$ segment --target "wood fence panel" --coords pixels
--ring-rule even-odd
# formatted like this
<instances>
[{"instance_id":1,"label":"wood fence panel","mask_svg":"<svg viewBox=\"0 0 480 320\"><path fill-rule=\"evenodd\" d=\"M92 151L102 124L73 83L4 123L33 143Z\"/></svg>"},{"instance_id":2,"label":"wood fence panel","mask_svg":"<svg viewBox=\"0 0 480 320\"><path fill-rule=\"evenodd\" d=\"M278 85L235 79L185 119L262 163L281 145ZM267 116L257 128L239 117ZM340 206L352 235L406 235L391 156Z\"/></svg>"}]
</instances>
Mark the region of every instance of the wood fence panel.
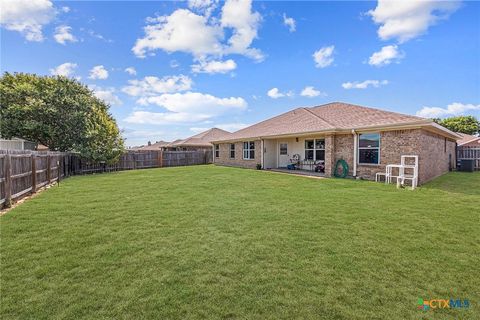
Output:
<instances>
[{"instance_id":1,"label":"wood fence panel","mask_svg":"<svg viewBox=\"0 0 480 320\"><path fill-rule=\"evenodd\" d=\"M121 156L116 163L110 164L90 161L74 153L50 152L42 152L22 150L0 150L0 207L36 191L40 188L69 176L81 174L89 174L127 170L150 168L197 165L211 163L212 158L211 151L128 151Z\"/></svg>"},{"instance_id":2,"label":"wood fence panel","mask_svg":"<svg viewBox=\"0 0 480 320\"><path fill-rule=\"evenodd\" d=\"M480 170L480 148L476 147L460 146L461 147L457 147L457 160L466 159L476 160L475 161L475 170Z\"/></svg>"}]
</instances>

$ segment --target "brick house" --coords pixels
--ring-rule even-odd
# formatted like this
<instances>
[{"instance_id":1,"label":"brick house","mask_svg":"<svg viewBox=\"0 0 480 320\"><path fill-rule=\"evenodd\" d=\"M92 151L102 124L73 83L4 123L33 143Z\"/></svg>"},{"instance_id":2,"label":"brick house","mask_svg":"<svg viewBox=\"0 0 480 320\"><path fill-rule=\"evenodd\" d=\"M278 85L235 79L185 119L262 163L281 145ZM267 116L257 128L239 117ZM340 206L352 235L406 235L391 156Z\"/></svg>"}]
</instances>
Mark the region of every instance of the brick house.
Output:
<instances>
[{"instance_id":1,"label":"brick house","mask_svg":"<svg viewBox=\"0 0 480 320\"><path fill-rule=\"evenodd\" d=\"M259 164L265 169L286 168L294 159L298 159L302 170L313 170L319 162L323 164L325 177L333 176L335 163L340 159L345 160L349 167L348 175L373 180L377 172L385 172L385 165L400 163L400 155L419 155L419 183L423 183L446 172L455 165L455 156L456 140L460 138L457 134L439 125L428 119L344 103L335 102L315 107L305 108L298 108L227 135L214 141L214 164L221 165L254 168Z\"/></svg>"},{"instance_id":2,"label":"brick house","mask_svg":"<svg viewBox=\"0 0 480 320\"><path fill-rule=\"evenodd\" d=\"M230 132L217 128L212 128L185 139L179 139L172 142L166 145L166 149L170 151L208 151L212 150L213 146L211 141L219 139L224 136L230 134Z\"/></svg>"}]
</instances>

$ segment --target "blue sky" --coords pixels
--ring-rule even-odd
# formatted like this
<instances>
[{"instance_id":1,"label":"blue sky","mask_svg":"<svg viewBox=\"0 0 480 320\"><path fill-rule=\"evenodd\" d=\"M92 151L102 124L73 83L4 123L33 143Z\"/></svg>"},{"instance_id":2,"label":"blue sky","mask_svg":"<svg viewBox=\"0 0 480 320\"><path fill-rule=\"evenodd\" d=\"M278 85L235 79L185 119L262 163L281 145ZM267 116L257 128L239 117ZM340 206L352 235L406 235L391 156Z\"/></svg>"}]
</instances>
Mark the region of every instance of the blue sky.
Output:
<instances>
[{"instance_id":1,"label":"blue sky","mask_svg":"<svg viewBox=\"0 0 480 320\"><path fill-rule=\"evenodd\" d=\"M232 131L300 106L313 106L336 100L428 117L444 117L463 114L480 115L480 2L408 2L402 4L385 1L328 2L324 1L300 2L281 1L251 2L247 0L168 2L153 1L141 2L113 1L85 2L81 1L53 2L46 0L1 0L1 71L38 73L42 75L61 74L78 78L93 89L97 95L111 104L111 111L127 139L127 145L145 144L149 140L170 140L187 137L202 130L215 126Z\"/></svg>"}]
</instances>

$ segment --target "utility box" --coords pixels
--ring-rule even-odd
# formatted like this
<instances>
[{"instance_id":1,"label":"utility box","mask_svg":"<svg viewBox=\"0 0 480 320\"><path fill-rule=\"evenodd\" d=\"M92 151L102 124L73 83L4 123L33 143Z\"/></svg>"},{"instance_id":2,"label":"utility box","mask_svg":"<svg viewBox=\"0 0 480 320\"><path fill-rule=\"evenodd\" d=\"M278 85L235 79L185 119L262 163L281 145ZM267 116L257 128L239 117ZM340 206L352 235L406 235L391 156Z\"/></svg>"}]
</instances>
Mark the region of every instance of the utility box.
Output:
<instances>
[{"instance_id":1,"label":"utility box","mask_svg":"<svg viewBox=\"0 0 480 320\"><path fill-rule=\"evenodd\" d=\"M460 162L460 171L467 172L472 172L474 171L475 161L474 159L461 159Z\"/></svg>"}]
</instances>

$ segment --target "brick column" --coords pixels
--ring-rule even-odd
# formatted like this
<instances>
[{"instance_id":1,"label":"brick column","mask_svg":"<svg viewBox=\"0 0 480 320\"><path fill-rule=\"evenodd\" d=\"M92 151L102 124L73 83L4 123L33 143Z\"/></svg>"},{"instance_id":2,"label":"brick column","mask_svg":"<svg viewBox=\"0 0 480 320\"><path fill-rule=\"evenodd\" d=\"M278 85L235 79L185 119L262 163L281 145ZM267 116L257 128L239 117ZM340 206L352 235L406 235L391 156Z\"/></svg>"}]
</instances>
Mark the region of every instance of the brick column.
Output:
<instances>
[{"instance_id":1,"label":"brick column","mask_svg":"<svg viewBox=\"0 0 480 320\"><path fill-rule=\"evenodd\" d=\"M335 160L334 149L335 151L334 139L334 135L329 135L325 137L325 176L328 177L332 177L334 173Z\"/></svg>"}]
</instances>

